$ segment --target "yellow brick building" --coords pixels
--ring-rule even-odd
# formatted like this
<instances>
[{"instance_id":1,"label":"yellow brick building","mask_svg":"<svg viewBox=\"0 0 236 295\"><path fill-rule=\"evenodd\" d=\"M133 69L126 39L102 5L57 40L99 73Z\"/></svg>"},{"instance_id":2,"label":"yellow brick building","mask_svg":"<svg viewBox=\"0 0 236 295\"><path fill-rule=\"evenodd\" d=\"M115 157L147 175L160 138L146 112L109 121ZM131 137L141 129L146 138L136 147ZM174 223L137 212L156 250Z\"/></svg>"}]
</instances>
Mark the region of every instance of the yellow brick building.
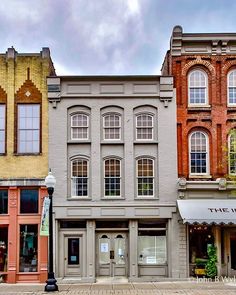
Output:
<instances>
[{"instance_id":1,"label":"yellow brick building","mask_svg":"<svg viewBox=\"0 0 236 295\"><path fill-rule=\"evenodd\" d=\"M48 48L43 48L40 53L19 53L13 48L9 48L6 53L0 55L0 272L6 281L11 283L18 282L45 282L47 275L47 238L39 235L42 206L43 199L47 192L44 185L44 179L48 172L48 107L46 77L55 74L55 72Z\"/></svg>"}]
</instances>

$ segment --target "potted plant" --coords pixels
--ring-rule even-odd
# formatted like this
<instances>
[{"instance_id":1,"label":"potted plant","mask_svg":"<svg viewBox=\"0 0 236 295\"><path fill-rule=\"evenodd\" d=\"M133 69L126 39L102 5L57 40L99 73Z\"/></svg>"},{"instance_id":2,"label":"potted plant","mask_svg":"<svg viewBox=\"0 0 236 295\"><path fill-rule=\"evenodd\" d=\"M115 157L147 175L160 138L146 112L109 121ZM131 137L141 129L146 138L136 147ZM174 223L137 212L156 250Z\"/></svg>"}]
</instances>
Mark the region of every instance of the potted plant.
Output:
<instances>
[{"instance_id":1,"label":"potted plant","mask_svg":"<svg viewBox=\"0 0 236 295\"><path fill-rule=\"evenodd\" d=\"M217 249L214 245L210 244L207 249L208 256L208 260L206 266L206 273L207 277L211 278L215 278L217 274L217 265L216 267L217 259Z\"/></svg>"}]
</instances>

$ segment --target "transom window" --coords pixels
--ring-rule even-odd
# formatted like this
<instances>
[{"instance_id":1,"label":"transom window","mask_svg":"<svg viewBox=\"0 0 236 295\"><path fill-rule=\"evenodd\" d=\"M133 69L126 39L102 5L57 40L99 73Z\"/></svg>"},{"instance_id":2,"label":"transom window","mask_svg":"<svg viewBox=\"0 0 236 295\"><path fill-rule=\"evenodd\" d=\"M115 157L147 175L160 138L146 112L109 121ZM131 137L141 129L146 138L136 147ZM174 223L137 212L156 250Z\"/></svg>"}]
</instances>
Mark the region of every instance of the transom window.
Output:
<instances>
[{"instance_id":1,"label":"transom window","mask_svg":"<svg viewBox=\"0 0 236 295\"><path fill-rule=\"evenodd\" d=\"M17 136L18 134L17 148L17 152L20 153L39 153L40 151L40 105L38 104L18 104L18 129Z\"/></svg>"},{"instance_id":2,"label":"transom window","mask_svg":"<svg viewBox=\"0 0 236 295\"><path fill-rule=\"evenodd\" d=\"M121 162L120 160L111 158L112 159L109 159L105 160L104 165L105 166L104 171L104 177L105 195L106 197L111 196L120 196L121 194Z\"/></svg>"},{"instance_id":3,"label":"transom window","mask_svg":"<svg viewBox=\"0 0 236 295\"><path fill-rule=\"evenodd\" d=\"M137 161L137 195L140 196L154 196L154 162L152 159L146 158L142 158L138 160Z\"/></svg>"},{"instance_id":4,"label":"transom window","mask_svg":"<svg viewBox=\"0 0 236 295\"><path fill-rule=\"evenodd\" d=\"M104 140L117 140L121 139L121 116L117 114L109 114L104 116L103 120L104 136Z\"/></svg>"},{"instance_id":5,"label":"transom window","mask_svg":"<svg viewBox=\"0 0 236 295\"><path fill-rule=\"evenodd\" d=\"M195 131L197 132L193 132L190 136L190 173L193 174L207 174L208 172L208 138L206 134L200 131Z\"/></svg>"},{"instance_id":6,"label":"transom window","mask_svg":"<svg viewBox=\"0 0 236 295\"><path fill-rule=\"evenodd\" d=\"M85 197L89 196L88 195L88 160L84 159L77 159L72 161L72 167L71 186L71 190L72 196Z\"/></svg>"},{"instance_id":7,"label":"transom window","mask_svg":"<svg viewBox=\"0 0 236 295\"><path fill-rule=\"evenodd\" d=\"M236 130L234 130L234 131L229 137L229 168L229 173L232 174L236 174Z\"/></svg>"},{"instance_id":8,"label":"transom window","mask_svg":"<svg viewBox=\"0 0 236 295\"><path fill-rule=\"evenodd\" d=\"M153 116L149 114L141 114L136 117L136 139L139 140L152 140L153 138Z\"/></svg>"},{"instance_id":9,"label":"transom window","mask_svg":"<svg viewBox=\"0 0 236 295\"><path fill-rule=\"evenodd\" d=\"M0 153L5 153L5 105L0 105Z\"/></svg>"},{"instance_id":10,"label":"transom window","mask_svg":"<svg viewBox=\"0 0 236 295\"><path fill-rule=\"evenodd\" d=\"M81 113L77 114L76 114L71 117L71 138L77 140L84 140L88 139L88 135L89 119L88 115Z\"/></svg>"},{"instance_id":11,"label":"transom window","mask_svg":"<svg viewBox=\"0 0 236 295\"><path fill-rule=\"evenodd\" d=\"M203 105L207 104L207 74L200 70L195 70L191 72L188 77L188 86L189 94L188 92L189 100L189 104L198 105Z\"/></svg>"},{"instance_id":12,"label":"transom window","mask_svg":"<svg viewBox=\"0 0 236 295\"><path fill-rule=\"evenodd\" d=\"M236 70L234 70L230 72L228 76L228 104L236 105Z\"/></svg>"}]
</instances>

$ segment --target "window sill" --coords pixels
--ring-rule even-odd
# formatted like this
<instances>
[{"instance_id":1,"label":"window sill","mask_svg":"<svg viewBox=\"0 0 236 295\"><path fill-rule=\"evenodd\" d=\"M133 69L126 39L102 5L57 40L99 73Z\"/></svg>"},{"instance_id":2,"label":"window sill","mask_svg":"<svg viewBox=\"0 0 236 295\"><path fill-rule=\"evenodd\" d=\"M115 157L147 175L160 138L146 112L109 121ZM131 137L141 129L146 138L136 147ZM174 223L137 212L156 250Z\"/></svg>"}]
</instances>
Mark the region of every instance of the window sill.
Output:
<instances>
[{"instance_id":1,"label":"window sill","mask_svg":"<svg viewBox=\"0 0 236 295\"><path fill-rule=\"evenodd\" d=\"M68 201L72 201L85 200L91 200L91 197L83 197L75 196L71 196L67 198Z\"/></svg>"},{"instance_id":2,"label":"window sill","mask_svg":"<svg viewBox=\"0 0 236 295\"><path fill-rule=\"evenodd\" d=\"M202 175L199 174L195 175L189 175L189 179L212 179L212 175Z\"/></svg>"},{"instance_id":3,"label":"window sill","mask_svg":"<svg viewBox=\"0 0 236 295\"><path fill-rule=\"evenodd\" d=\"M137 144L158 144L158 141L154 140L137 140L139 141L136 140L132 143L136 145Z\"/></svg>"},{"instance_id":4,"label":"window sill","mask_svg":"<svg viewBox=\"0 0 236 295\"><path fill-rule=\"evenodd\" d=\"M40 156L43 154L41 153L14 153L14 156Z\"/></svg>"},{"instance_id":5,"label":"window sill","mask_svg":"<svg viewBox=\"0 0 236 295\"><path fill-rule=\"evenodd\" d=\"M102 200L125 200L125 198L120 196L105 196L100 199Z\"/></svg>"},{"instance_id":6,"label":"window sill","mask_svg":"<svg viewBox=\"0 0 236 295\"><path fill-rule=\"evenodd\" d=\"M135 197L135 200L158 200L158 198L153 196L154 197L150 196L139 196Z\"/></svg>"},{"instance_id":7,"label":"window sill","mask_svg":"<svg viewBox=\"0 0 236 295\"><path fill-rule=\"evenodd\" d=\"M201 105L197 106L193 105L195 106L191 105L192 106L188 105L188 111L211 111L211 106L209 105Z\"/></svg>"},{"instance_id":8,"label":"window sill","mask_svg":"<svg viewBox=\"0 0 236 295\"><path fill-rule=\"evenodd\" d=\"M118 144L123 145L124 145L124 141L114 140L115 141L110 140L106 140L105 142L104 140L100 142L102 143L100 144L105 145L114 145L112 144L116 145L120 145Z\"/></svg>"},{"instance_id":9,"label":"window sill","mask_svg":"<svg viewBox=\"0 0 236 295\"><path fill-rule=\"evenodd\" d=\"M67 143L70 144L91 144L91 140L68 140Z\"/></svg>"}]
</instances>

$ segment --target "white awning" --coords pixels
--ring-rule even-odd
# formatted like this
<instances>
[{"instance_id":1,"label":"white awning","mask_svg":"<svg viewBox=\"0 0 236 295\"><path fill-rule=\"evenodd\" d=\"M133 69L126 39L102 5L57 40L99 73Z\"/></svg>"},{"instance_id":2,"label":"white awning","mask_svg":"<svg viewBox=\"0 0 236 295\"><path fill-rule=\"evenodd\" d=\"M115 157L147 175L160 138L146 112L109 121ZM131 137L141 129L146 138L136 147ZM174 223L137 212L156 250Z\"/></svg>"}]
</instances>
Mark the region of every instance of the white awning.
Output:
<instances>
[{"instance_id":1,"label":"white awning","mask_svg":"<svg viewBox=\"0 0 236 295\"><path fill-rule=\"evenodd\" d=\"M228 199L220 199L202 200L204 199L198 200L194 200L177 200L179 211L184 223L188 223L192 224L197 223L202 224L206 223L207 224L236 224L236 200Z\"/></svg>"}]
</instances>

